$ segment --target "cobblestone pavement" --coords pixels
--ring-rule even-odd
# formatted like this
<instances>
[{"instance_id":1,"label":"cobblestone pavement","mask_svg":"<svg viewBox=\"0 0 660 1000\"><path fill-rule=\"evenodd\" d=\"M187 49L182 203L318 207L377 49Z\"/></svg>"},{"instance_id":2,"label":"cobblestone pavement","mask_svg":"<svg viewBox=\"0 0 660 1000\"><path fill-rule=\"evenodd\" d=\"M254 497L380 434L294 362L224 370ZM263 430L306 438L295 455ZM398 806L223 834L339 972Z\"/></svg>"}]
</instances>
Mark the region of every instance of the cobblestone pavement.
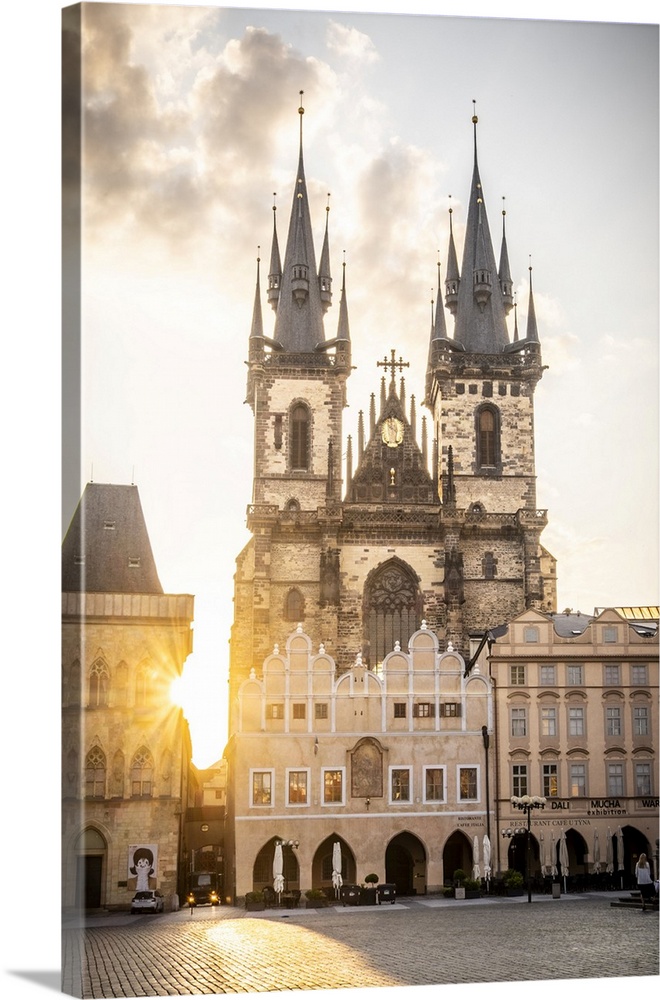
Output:
<instances>
[{"instance_id":1,"label":"cobblestone pavement","mask_svg":"<svg viewBox=\"0 0 660 1000\"><path fill-rule=\"evenodd\" d=\"M63 926L63 992L84 998L214 994L274 991L642 976L658 976L658 913L612 907L606 893L553 898L546 896L510 899L450 900L403 899L392 905L368 907L332 907L316 910L270 910L252 914L235 907L202 908L157 916L117 914L88 918L85 927L73 920Z\"/></svg>"}]
</instances>

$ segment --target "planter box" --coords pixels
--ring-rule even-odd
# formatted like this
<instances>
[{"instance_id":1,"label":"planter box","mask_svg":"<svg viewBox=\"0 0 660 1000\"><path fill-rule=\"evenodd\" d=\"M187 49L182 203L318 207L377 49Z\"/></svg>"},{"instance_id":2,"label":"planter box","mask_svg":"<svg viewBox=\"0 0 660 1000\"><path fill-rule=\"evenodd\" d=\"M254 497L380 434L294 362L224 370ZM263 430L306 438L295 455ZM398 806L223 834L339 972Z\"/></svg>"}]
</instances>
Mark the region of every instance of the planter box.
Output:
<instances>
[{"instance_id":1,"label":"planter box","mask_svg":"<svg viewBox=\"0 0 660 1000\"><path fill-rule=\"evenodd\" d=\"M522 896L525 892L525 888L521 886L522 887L506 887L506 896Z\"/></svg>"},{"instance_id":2,"label":"planter box","mask_svg":"<svg viewBox=\"0 0 660 1000\"><path fill-rule=\"evenodd\" d=\"M247 911L261 911L265 910L265 901L250 901L245 903L245 907Z\"/></svg>"},{"instance_id":3,"label":"planter box","mask_svg":"<svg viewBox=\"0 0 660 1000\"><path fill-rule=\"evenodd\" d=\"M466 899L466 892L465 888L461 886L457 886L454 890L454 898L459 899Z\"/></svg>"},{"instance_id":4,"label":"planter box","mask_svg":"<svg viewBox=\"0 0 660 1000\"><path fill-rule=\"evenodd\" d=\"M381 904L387 902L394 904L396 900L396 885L392 883L384 883L378 885L378 903Z\"/></svg>"},{"instance_id":5,"label":"planter box","mask_svg":"<svg viewBox=\"0 0 660 1000\"><path fill-rule=\"evenodd\" d=\"M356 884L350 884L346 883L341 886L340 893L340 899L343 905L358 905L360 900L360 886Z\"/></svg>"},{"instance_id":6,"label":"planter box","mask_svg":"<svg viewBox=\"0 0 660 1000\"><path fill-rule=\"evenodd\" d=\"M360 905L377 905L377 890L375 886L367 888L363 887L360 891L360 900L359 898Z\"/></svg>"},{"instance_id":7,"label":"planter box","mask_svg":"<svg viewBox=\"0 0 660 1000\"><path fill-rule=\"evenodd\" d=\"M464 890L465 894L464 899L476 899L481 897L481 892L477 889L468 889Z\"/></svg>"}]
</instances>

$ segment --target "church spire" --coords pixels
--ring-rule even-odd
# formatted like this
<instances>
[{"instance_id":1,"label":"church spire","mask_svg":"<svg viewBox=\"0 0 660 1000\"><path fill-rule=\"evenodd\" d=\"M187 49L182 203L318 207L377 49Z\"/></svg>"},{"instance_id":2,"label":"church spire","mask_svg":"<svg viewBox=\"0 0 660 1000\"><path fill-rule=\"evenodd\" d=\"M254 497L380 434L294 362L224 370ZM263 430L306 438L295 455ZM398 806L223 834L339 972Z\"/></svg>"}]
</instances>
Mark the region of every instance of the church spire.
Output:
<instances>
[{"instance_id":1,"label":"church spire","mask_svg":"<svg viewBox=\"0 0 660 1000\"><path fill-rule=\"evenodd\" d=\"M532 281L532 267L530 262L529 271L530 280L529 285L529 295L527 321L526 340L532 342L539 343L539 339L535 311Z\"/></svg>"},{"instance_id":2,"label":"church spire","mask_svg":"<svg viewBox=\"0 0 660 1000\"><path fill-rule=\"evenodd\" d=\"M274 339L280 343L284 351L292 353L305 353L314 351L317 345L324 342L323 319L323 309L320 286L316 268L311 221L304 169L302 117L304 113L301 90L300 121L300 141L298 165L290 219L274 333Z\"/></svg>"},{"instance_id":3,"label":"church spire","mask_svg":"<svg viewBox=\"0 0 660 1000\"><path fill-rule=\"evenodd\" d=\"M250 354L252 355L253 349L262 350L264 342L263 323L261 304L260 279L260 256L258 255L257 260L256 282L251 331L250 336ZM260 247L258 247L258 254L260 250Z\"/></svg>"},{"instance_id":4,"label":"church spire","mask_svg":"<svg viewBox=\"0 0 660 1000\"><path fill-rule=\"evenodd\" d=\"M460 282L460 276L454 240L452 218L453 214L453 210L450 203L449 212L449 219L450 231L447 264L447 276L445 282L445 305L450 310L451 314L455 316L456 312Z\"/></svg>"},{"instance_id":5,"label":"church spire","mask_svg":"<svg viewBox=\"0 0 660 1000\"><path fill-rule=\"evenodd\" d=\"M506 211L504 207L504 198L503 196L502 221L502 237L498 275L503 302L506 316L508 315L513 305L513 281L511 277L506 238L505 220L506 216Z\"/></svg>"},{"instance_id":6,"label":"church spire","mask_svg":"<svg viewBox=\"0 0 660 1000\"><path fill-rule=\"evenodd\" d=\"M326 220L324 237L319 269L319 283L323 312L327 312L332 302L332 281L330 269L329 241L328 236L328 224L330 208L329 202L330 196L328 192L328 203L326 207Z\"/></svg>"},{"instance_id":7,"label":"church spire","mask_svg":"<svg viewBox=\"0 0 660 1000\"><path fill-rule=\"evenodd\" d=\"M276 224L276 217L277 207L275 202L276 194L275 191L273 195L274 200L273 207L273 232L271 249L270 266L268 278L268 301L271 305L274 311L277 311L277 306L279 298L282 275L282 270Z\"/></svg>"}]
</instances>

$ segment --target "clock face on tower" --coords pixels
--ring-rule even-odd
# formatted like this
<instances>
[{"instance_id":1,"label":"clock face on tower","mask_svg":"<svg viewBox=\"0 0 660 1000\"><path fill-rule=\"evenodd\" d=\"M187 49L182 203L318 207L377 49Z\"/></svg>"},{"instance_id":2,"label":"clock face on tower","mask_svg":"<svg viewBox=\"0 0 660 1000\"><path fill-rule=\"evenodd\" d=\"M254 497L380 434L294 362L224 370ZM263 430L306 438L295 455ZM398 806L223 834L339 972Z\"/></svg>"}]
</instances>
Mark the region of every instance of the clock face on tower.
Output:
<instances>
[{"instance_id":1,"label":"clock face on tower","mask_svg":"<svg viewBox=\"0 0 660 1000\"><path fill-rule=\"evenodd\" d=\"M404 427L402 421L392 416L384 421L382 427L382 442L391 448L396 448L403 441L404 431Z\"/></svg>"}]
</instances>

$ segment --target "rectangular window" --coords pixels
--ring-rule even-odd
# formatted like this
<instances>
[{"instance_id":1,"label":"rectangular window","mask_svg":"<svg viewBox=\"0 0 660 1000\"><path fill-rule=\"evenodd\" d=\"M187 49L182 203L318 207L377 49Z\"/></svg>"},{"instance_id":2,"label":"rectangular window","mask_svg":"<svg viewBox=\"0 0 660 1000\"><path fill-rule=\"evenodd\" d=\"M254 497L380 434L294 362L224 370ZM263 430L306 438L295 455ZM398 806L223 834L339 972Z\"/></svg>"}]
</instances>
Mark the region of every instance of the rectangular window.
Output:
<instances>
[{"instance_id":1,"label":"rectangular window","mask_svg":"<svg viewBox=\"0 0 660 1000\"><path fill-rule=\"evenodd\" d=\"M573 737L579 737L584 736L584 708L580 706L576 707L569 707L569 735Z\"/></svg>"},{"instance_id":2,"label":"rectangular window","mask_svg":"<svg viewBox=\"0 0 660 1000\"><path fill-rule=\"evenodd\" d=\"M623 767L623 763L607 763L607 793L609 797L616 797L623 796L624 792Z\"/></svg>"},{"instance_id":3,"label":"rectangular window","mask_svg":"<svg viewBox=\"0 0 660 1000\"><path fill-rule=\"evenodd\" d=\"M553 737L557 736L556 711L556 707L542 707L541 712L541 735L547 737Z\"/></svg>"},{"instance_id":4,"label":"rectangular window","mask_svg":"<svg viewBox=\"0 0 660 1000\"><path fill-rule=\"evenodd\" d=\"M306 707L305 703L293 703L293 719L304 720L306 717Z\"/></svg>"},{"instance_id":5,"label":"rectangular window","mask_svg":"<svg viewBox=\"0 0 660 1000\"><path fill-rule=\"evenodd\" d=\"M470 800L476 800L478 796L477 789L477 767L459 767L459 798L461 801Z\"/></svg>"},{"instance_id":6,"label":"rectangular window","mask_svg":"<svg viewBox=\"0 0 660 1000\"><path fill-rule=\"evenodd\" d=\"M572 763L570 766L570 794L574 797L586 797L586 764L582 763Z\"/></svg>"},{"instance_id":7,"label":"rectangular window","mask_svg":"<svg viewBox=\"0 0 660 1000\"><path fill-rule=\"evenodd\" d=\"M251 804L254 806L268 806L273 804L272 796L273 774L273 770L258 771L256 770L251 772Z\"/></svg>"},{"instance_id":8,"label":"rectangular window","mask_svg":"<svg viewBox=\"0 0 660 1000\"><path fill-rule=\"evenodd\" d=\"M540 684L544 686L554 686L556 682L555 677L555 665L542 665L540 668Z\"/></svg>"},{"instance_id":9,"label":"rectangular window","mask_svg":"<svg viewBox=\"0 0 660 1000\"><path fill-rule=\"evenodd\" d=\"M528 776L526 764L514 764L512 767L512 794L519 797L528 794Z\"/></svg>"},{"instance_id":10,"label":"rectangular window","mask_svg":"<svg viewBox=\"0 0 660 1000\"><path fill-rule=\"evenodd\" d=\"M542 769L543 791L543 796L548 797L558 797L558 764L544 764Z\"/></svg>"},{"instance_id":11,"label":"rectangular window","mask_svg":"<svg viewBox=\"0 0 660 1000\"><path fill-rule=\"evenodd\" d=\"M426 767L424 773L424 781L425 801L432 802L444 802L445 798L444 787L444 768L440 767Z\"/></svg>"},{"instance_id":12,"label":"rectangular window","mask_svg":"<svg viewBox=\"0 0 660 1000\"><path fill-rule=\"evenodd\" d=\"M534 626L528 626L524 628L523 638L525 643L538 643L539 639L539 630Z\"/></svg>"},{"instance_id":13,"label":"rectangular window","mask_svg":"<svg viewBox=\"0 0 660 1000\"><path fill-rule=\"evenodd\" d=\"M394 718L406 718L407 714L407 706L405 702L400 703L394 703L393 710L394 708Z\"/></svg>"},{"instance_id":14,"label":"rectangular window","mask_svg":"<svg viewBox=\"0 0 660 1000\"><path fill-rule=\"evenodd\" d=\"M417 718L433 718L435 715L435 707L433 703L426 702L422 703L421 702L413 705L413 716Z\"/></svg>"},{"instance_id":15,"label":"rectangular window","mask_svg":"<svg viewBox=\"0 0 660 1000\"><path fill-rule=\"evenodd\" d=\"M288 770L288 803L291 805L308 805L308 774L307 770Z\"/></svg>"},{"instance_id":16,"label":"rectangular window","mask_svg":"<svg viewBox=\"0 0 660 1000\"><path fill-rule=\"evenodd\" d=\"M266 705L266 719L284 719L284 707L283 703L270 703Z\"/></svg>"},{"instance_id":17,"label":"rectangular window","mask_svg":"<svg viewBox=\"0 0 660 1000\"><path fill-rule=\"evenodd\" d=\"M638 685L647 686L647 665L633 664L631 671L631 681L633 685Z\"/></svg>"},{"instance_id":18,"label":"rectangular window","mask_svg":"<svg viewBox=\"0 0 660 1000\"><path fill-rule=\"evenodd\" d=\"M650 762L639 762L634 764L635 772L635 794L639 796L651 796L651 766Z\"/></svg>"},{"instance_id":19,"label":"rectangular window","mask_svg":"<svg viewBox=\"0 0 660 1000\"><path fill-rule=\"evenodd\" d=\"M633 706L633 713L634 735L639 736L647 736L649 733L649 711L647 706Z\"/></svg>"},{"instance_id":20,"label":"rectangular window","mask_svg":"<svg viewBox=\"0 0 660 1000\"><path fill-rule=\"evenodd\" d=\"M510 670L510 682L512 686L525 685L525 664L519 664L517 665L511 665Z\"/></svg>"},{"instance_id":21,"label":"rectangular window","mask_svg":"<svg viewBox=\"0 0 660 1000\"><path fill-rule=\"evenodd\" d=\"M620 737L622 732L621 727L621 709L618 707L606 707L606 735L610 737Z\"/></svg>"},{"instance_id":22,"label":"rectangular window","mask_svg":"<svg viewBox=\"0 0 660 1000\"><path fill-rule=\"evenodd\" d=\"M567 685L572 686L581 686L583 683L583 670L582 665L567 665Z\"/></svg>"},{"instance_id":23,"label":"rectangular window","mask_svg":"<svg viewBox=\"0 0 660 1000\"><path fill-rule=\"evenodd\" d=\"M323 800L324 804L343 803L343 769L325 769L323 772Z\"/></svg>"},{"instance_id":24,"label":"rectangular window","mask_svg":"<svg viewBox=\"0 0 660 1000\"><path fill-rule=\"evenodd\" d=\"M615 626L603 626L603 643L616 643L618 640L618 628Z\"/></svg>"},{"instance_id":25,"label":"rectangular window","mask_svg":"<svg viewBox=\"0 0 660 1000\"><path fill-rule=\"evenodd\" d=\"M512 737L526 737L527 733L526 718L527 720L526 708L523 707L519 708L511 708L511 733Z\"/></svg>"},{"instance_id":26,"label":"rectangular window","mask_svg":"<svg viewBox=\"0 0 660 1000\"><path fill-rule=\"evenodd\" d=\"M410 802L411 787L411 776L409 768L391 768L391 782L390 786L391 790L391 802Z\"/></svg>"},{"instance_id":27,"label":"rectangular window","mask_svg":"<svg viewBox=\"0 0 660 1000\"><path fill-rule=\"evenodd\" d=\"M323 720L328 719L328 703L315 703L315 718L318 720Z\"/></svg>"},{"instance_id":28,"label":"rectangular window","mask_svg":"<svg viewBox=\"0 0 660 1000\"><path fill-rule=\"evenodd\" d=\"M440 704L440 717L460 717L461 713L460 708L461 708L460 703L451 703L448 702Z\"/></svg>"},{"instance_id":29,"label":"rectangular window","mask_svg":"<svg viewBox=\"0 0 660 1000\"><path fill-rule=\"evenodd\" d=\"M620 669L619 665L613 664L606 664L604 671L604 683L607 685L618 686L620 683Z\"/></svg>"}]
</instances>

